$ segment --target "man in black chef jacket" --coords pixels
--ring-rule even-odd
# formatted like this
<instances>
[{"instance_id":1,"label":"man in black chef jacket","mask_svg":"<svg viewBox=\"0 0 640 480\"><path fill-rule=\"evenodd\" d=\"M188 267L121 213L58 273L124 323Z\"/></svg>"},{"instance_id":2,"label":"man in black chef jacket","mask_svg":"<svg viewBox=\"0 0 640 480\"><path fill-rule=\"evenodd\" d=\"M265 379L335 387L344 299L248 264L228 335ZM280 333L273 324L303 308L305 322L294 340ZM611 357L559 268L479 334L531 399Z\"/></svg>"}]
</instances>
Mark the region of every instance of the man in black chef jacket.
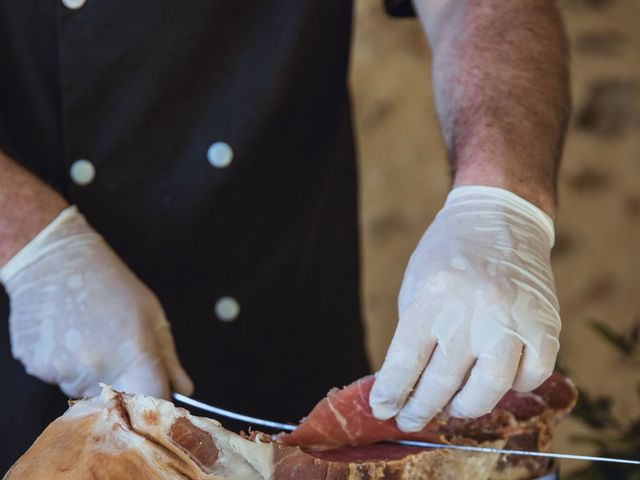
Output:
<instances>
[{"instance_id":1,"label":"man in black chef jacket","mask_svg":"<svg viewBox=\"0 0 640 480\"><path fill-rule=\"evenodd\" d=\"M98 381L129 391L166 397L172 389L189 394L195 384L198 399L250 414L282 420L300 419L331 386L345 384L368 372L360 319L356 175L348 92L346 84L352 7L348 0L244 1L0 0L0 278L8 294L0 309L9 326L2 329L1 469L5 470L63 408L65 398L96 394ZM417 430L447 403L459 416L478 416L491 409L507 389L531 390L551 373L557 352L560 321L548 254L553 243L556 173L568 110L565 44L559 15L552 0L481 1L414 0L433 52L434 90L439 117L454 173L452 192L413 254L399 295L399 326L369 400L378 418L394 417L403 431ZM408 2L388 1L387 8L400 14L412 11Z\"/></svg>"}]
</instances>

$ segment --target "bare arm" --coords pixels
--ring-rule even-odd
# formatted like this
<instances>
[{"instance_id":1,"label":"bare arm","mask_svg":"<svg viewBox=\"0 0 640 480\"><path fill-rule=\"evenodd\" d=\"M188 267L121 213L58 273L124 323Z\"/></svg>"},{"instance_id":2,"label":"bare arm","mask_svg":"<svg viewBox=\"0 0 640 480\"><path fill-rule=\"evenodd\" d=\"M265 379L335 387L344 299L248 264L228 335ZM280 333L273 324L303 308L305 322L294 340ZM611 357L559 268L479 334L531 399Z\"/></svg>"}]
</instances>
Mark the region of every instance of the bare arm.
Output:
<instances>
[{"instance_id":1,"label":"bare arm","mask_svg":"<svg viewBox=\"0 0 640 480\"><path fill-rule=\"evenodd\" d=\"M477 184L505 188L539 206L554 219L556 211L556 180L564 134L570 110L566 43L561 18L553 0L413 0L433 51L433 75L436 106L454 175L454 186Z\"/></svg>"},{"instance_id":2,"label":"bare arm","mask_svg":"<svg viewBox=\"0 0 640 480\"><path fill-rule=\"evenodd\" d=\"M0 267L4 264L39 232L55 218L68 204L63 197L36 177L21 167L0 151Z\"/></svg>"}]
</instances>

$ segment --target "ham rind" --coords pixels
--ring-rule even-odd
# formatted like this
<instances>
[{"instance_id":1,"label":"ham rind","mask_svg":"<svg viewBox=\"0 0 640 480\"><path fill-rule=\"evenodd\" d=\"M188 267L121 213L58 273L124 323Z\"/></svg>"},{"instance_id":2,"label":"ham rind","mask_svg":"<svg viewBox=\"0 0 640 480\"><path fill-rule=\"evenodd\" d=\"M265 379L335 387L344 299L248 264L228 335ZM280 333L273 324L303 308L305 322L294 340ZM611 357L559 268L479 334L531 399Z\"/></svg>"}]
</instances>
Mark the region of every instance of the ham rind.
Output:
<instances>
[{"instance_id":1,"label":"ham rind","mask_svg":"<svg viewBox=\"0 0 640 480\"><path fill-rule=\"evenodd\" d=\"M513 391L507 393L492 412L480 418L471 420L451 418L442 413L433 420L420 432L406 433L398 429L394 419L383 421L376 419L372 414L368 400L375 377L367 376L342 389L332 389L292 433L283 435L278 440L284 444L298 446L307 450L325 450L347 446L364 445L387 440L405 439L439 443L445 443L456 436L480 440L506 438L534 431L536 436L545 428L541 425L531 425L532 420L544 417L545 422L557 422L571 410L576 400L576 390L569 380L555 372L548 380L531 393L524 394ZM546 438L536 439L541 448L546 446Z\"/></svg>"}]
</instances>

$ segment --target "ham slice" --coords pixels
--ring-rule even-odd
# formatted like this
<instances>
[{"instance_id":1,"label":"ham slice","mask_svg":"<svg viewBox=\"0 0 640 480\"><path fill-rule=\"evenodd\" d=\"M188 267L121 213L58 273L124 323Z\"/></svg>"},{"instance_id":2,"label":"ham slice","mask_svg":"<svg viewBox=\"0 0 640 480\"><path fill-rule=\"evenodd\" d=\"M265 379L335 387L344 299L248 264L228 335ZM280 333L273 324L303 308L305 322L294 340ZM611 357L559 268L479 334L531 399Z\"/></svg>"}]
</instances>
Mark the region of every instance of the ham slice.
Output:
<instances>
[{"instance_id":1,"label":"ham slice","mask_svg":"<svg viewBox=\"0 0 640 480\"><path fill-rule=\"evenodd\" d=\"M349 445L364 445L384 440L403 439L415 439L429 442L442 443L443 438L438 429L438 421L432 421L423 431L412 434L401 432L397 427L394 419L382 421L375 418L372 414L368 401L370 391L375 380L374 376L368 376L354 382L343 389L332 389L313 409L310 413L292 433L280 436L279 441L286 444L299 446L311 450L322 450Z\"/></svg>"},{"instance_id":2,"label":"ham slice","mask_svg":"<svg viewBox=\"0 0 640 480\"><path fill-rule=\"evenodd\" d=\"M349 445L362 445L387 440L403 439L442 443L449 437L459 434L467 436L489 435L500 437L522 428L525 422L546 413L563 417L573 406L576 399L576 391L572 384L559 373L554 373L546 382L533 392L526 394L511 391L507 393L492 412L478 419L466 420L452 418L443 413L433 420L420 432L406 433L398 429L394 419L378 420L373 416L368 400L370 391L375 380L374 376L368 376L358 380L343 389L333 389L314 408L293 433L282 435L279 439L282 443L299 446L311 450L323 450Z\"/></svg>"},{"instance_id":3,"label":"ham slice","mask_svg":"<svg viewBox=\"0 0 640 480\"><path fill-rule=\"evenodd\" d=\"M310 451L326 451L325 458L331 457L334 452L345 452L344 447L371 444L379 441L404 439L440 443L462 443L504 440L506 449L522 449L536 451L550 451L552 428L571 411L577 399L577 392L573 384L557 371L539 387L531 393L508 392L490 413L477 419L458 419L441 413L420 432L406 433L399 430L393 418L382 422L373 416L367 400L374 381L374 376L365 377L342 389L332 389L292 433L281 435L279 441L288 445L294 445ZM501 462L501 469L511 476L516 471L530 475L545 472L550 462L545 458L505 456Z\"/></svg>"}]
</instances>

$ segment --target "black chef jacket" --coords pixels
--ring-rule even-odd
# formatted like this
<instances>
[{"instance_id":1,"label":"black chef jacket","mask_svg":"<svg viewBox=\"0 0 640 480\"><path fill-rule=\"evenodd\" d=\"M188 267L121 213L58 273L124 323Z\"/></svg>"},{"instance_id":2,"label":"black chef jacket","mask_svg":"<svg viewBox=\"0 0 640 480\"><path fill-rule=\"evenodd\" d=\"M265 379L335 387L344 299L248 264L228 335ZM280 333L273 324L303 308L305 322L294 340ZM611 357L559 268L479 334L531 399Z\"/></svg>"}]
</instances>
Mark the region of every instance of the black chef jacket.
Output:
<instances>
[{"instance_id":1,"label":"black chef jacket","mask_svg":"<svg viewBox=\"0 0 640 480\"><path fill-rule=\"evenodd\" d=\"M244 2L233 0L0 0L0 148L76 204L88 219L160 299L171 322L181 360L195 382L197 399L249 414L285 421L298 421L332 386L345 384L367 372L359 305L356 171L346 82L352 6L348 0L280 0ZM53 418L66 409L65 397L57 389L25 374L22 365L11 358L7 325L8 307L4 295L0 301L0 396L0 472L5 470ZM212 144L224 144L222 160L207 158ZM80 160L94 169L94 175L72 173ZM240 309L239 313L215 308L223 297Z\"/></svg>"}]
</instances>

